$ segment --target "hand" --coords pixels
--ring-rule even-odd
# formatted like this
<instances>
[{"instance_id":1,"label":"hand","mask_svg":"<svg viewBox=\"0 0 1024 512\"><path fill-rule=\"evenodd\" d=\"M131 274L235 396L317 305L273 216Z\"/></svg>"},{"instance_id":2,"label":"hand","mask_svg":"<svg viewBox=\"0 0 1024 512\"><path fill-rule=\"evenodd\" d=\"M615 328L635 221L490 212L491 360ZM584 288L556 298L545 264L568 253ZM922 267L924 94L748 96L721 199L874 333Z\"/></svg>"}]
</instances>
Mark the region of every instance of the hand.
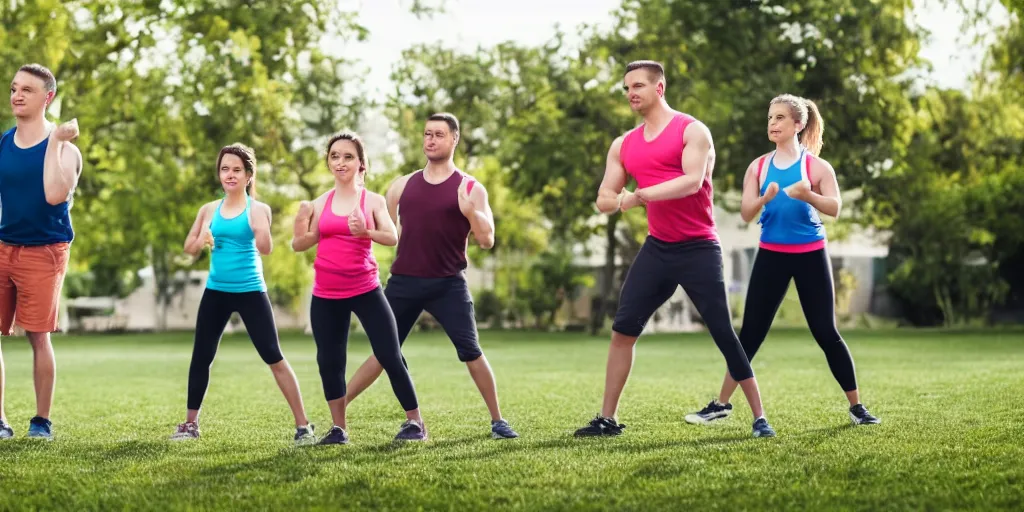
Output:
<instances>
[{"instance_id":1,"label":"hand","mask_svg":"<svg viewBox=\"0 0 1024 512\"><path fill-rule=\"evenodd\" d=\"M468 184L470 180L468 178L464 177L458 189L458 197L459 207L462 214L468 218L472 217L476 210L476 206L472 199L470 198L468 190Z\"/></svg>"},{"instance_id":2,"label":"hand","mask_svg":"<svg viewBox=\"0 0 1024 512\"><path fill-rule=\"evenodd\" d=\"M620 211L625 212L633 207L644 206L648 203L639 195L628 191L624 191L624 196L620 204Z\"/></svg>"},{"instance_id":3,"label":"hand","mask_svg":"<svg viewBox=\"0 0 1024 512\"><path fill-rule=\"evenodd\" d=\"M300 201L299 207L297 215L297 219L304 220L307 224L314 211L314 204L310 201Z\"/></svg>"},{"instance_id":4,"label":"hand","mask_svg":"<svg viewBox=\"0 0 1024 512\"><path fill-rule=\"evenodd\" d=\"M57 141L64 142L68 142L78 137L79 133L79 129L77 121L77 117L56 127L53 132L53 136Z\"/></svg>"},{"instance_id":5,"label":"hand","mask_svg":"<svg viewBox=\"0 0 1024 512\"><path fill-rule=\"evenodd\" d=\"M214 247L214 239L209 229L209 226L204 223L199 237L203 242L203 247L208 248L212 251Z\"/></svg>"},{"instance_id":6,"label":"hand","mask_svg":"<svg viewBox=\"0 0 1024 512\"><path fill-rule=\"evenodd\" d=\"M366 219L361 210L358 205L358 204L348 216L348 226L352 236L359 238L364 238L369 236L366 226Z\"/></svg>"},{"instance_id":7,"label":"hand","mask_svg":"<svg viewBox=\"0 0 1024 512\"><path fill-rule=\"evenodd\" d=\"M779 186L777 182L773 182L769 184L769 185L761 199L761 203L762 205L766 204L775 198L779 190Z\"/></svg>"},{"instance_id":8,"label":"hand","mask_svg":"<svg viewBox=\"0 0 1024 512\"><path fill-rule=\"evenodd\" d=\"M795 199L806 201L810 196L811 188L809 181L805 180L801 180L789 186L784 189L786 194Z\"/></svg>"}]
</instances>

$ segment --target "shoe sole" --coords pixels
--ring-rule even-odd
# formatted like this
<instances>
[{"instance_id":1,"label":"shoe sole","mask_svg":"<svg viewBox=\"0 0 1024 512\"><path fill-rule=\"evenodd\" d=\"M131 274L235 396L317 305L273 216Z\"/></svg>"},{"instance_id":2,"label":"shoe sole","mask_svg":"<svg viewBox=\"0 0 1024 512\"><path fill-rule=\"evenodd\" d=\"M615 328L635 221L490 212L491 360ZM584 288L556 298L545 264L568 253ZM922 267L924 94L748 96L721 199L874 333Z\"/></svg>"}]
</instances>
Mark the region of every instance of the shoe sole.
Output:
<instances>
[{"instance_id":1,"label":"shoe sole","mask_svg":"<svg viewBox=\"0 0 1024 512\"><path fill-rule=\"evenodd\" d=\"M725 413L719 413L713 417L707 419L695 414L689 414L684 417L684 421L690 424L697 425L708 425L719 420L726 419L731 415L730 411Z\"/></svg>"},{"instance_id":2,"label":"shoe sole","mask_svg":"<svg viewBox=\"0 0 1024 512\"><path fill-rule=\"evenodd\" d=\"M26 437L29 439L42 440L49 441L53 441L53 437L51 436L29 435Z\"/></svg>"},{"instance_id":3,"label":"shoe sole","mask_svg":"<svg viewBox=\"0 0 1024 512\"><path fill-rule=\"evenodd\" d=\"M868 422L860 421L856 416L849 412L849 415L851 422L854 426L865 425L876 425L881 423L881 420L876 418L876 421L872 422Z\"/></svg>"},{"instance_id":4,"label":"shoe sole","mask_svg":"<svg viewBox=\"0 0 1024 512\"><path fill-rule=\"evenodd\" d=\"M300 439L295 441L295 446L300 447L316 445L318 441L315 437L310 439Z\"/></svg>"},{"instance_id":5,"label":"shoe sole","mask_svg":"<svg viewBox=\"0 0 1024 512\"><path fill-rule=\"evenodd\" d=\"M762 434L758 432L754 432L752 437L759 438L771 438L776 437L776 433L766 434Z\"/></svg>"},{"instance_id":6,"label":"shoe sole","mask_svg":"<svg viewBox=\"0 0 1024 512\"><path fill-rule=\"evenodd\" d=\"M519 437L518 435L509 437L510 436L504 436L500 434L492 432L491 437L493 439L514 439Z\"/></svg>"}]
</instances>

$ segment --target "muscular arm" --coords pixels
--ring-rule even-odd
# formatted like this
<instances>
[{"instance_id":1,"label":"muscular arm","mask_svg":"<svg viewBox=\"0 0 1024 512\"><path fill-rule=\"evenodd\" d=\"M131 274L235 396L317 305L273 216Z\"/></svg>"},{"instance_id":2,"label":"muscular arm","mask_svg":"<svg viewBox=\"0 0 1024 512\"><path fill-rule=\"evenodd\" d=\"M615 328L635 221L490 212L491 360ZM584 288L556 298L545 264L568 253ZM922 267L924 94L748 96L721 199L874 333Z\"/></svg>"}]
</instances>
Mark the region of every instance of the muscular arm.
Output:
<instances>
[{"instance_id":1,"label":"muscular arm","mask_svg":"<svg viewBox=\"0 0 1024 512\"><path fill-rule=\"evenodd\" d=\"M620 137L614 140L608 151L604 176L599 188L598 194L595 205L601 213L610 214L618 210L620 205L620 196L627 181L627 174L620 158L621 145L624 137Z\"/></svg>"},{"instance_id":2,"label":"muscular arm","mask_svg":"<svg viewBox=\"0 0 1024 512\"><path fill-rule=\"evenodd\" d=\"M683 137L684 147L681 157L681 161L684 175L647 188L640 189L636 192L643 201L661 201L686 197L695 193L701 188L714 161L714 151L712 138L710 132L704 124L698 121L690 123L686 128Z\"/></svg>"},{"instance_id":3,"label":"muscular arm","mask_svg":"<svg viewBox=\"0 0 1024 512\"><path fill-rule=\"evenodd\" d=\"M369 236L376 243L387 246L393 246L397 245L398 239L397 229L390 214L386 199L382 196L374 194L370 197L373 202L372 214L374 219L376 229L367 231Z\"/></svg>"},{"instance_id":4,"label":"muscular arm","mask_svg":"<svg viewBox=\"0 0 1024 512\"><path fill-rule=\"evenodd\" d=\"M477 182L469 193L470 200L474 202L475 208L472 215L468 216L471 227L471 231L479 246L484 249L488 249L492 248L495 242L494 233L495 228L492 209L489 203L487 191L481 183ZM466 181L460 186L468 188L468 181Z\"/></svg>"},{"instance_id":5,"label":"muscular arm","mask_svg":"<svg viewBox=\"0 0 1024 512\"><path fill-rule=\"evenodd\" d=\"M82 168L82 159L81 154L77 147L71 142L57 140L52 132L44 157L44 166L43 176L45 197L48 204L57 205L68 201L77 184Z\"/></svg>"},{"instance_id":6,"label":"muscular arm","mask_svg":"<svg viewBox=\"0 0 1024 512\"><path fill-rule=\"evenodd\" d=\"M834 218L838 218L841 211L842 202L835 172L832 166L824 160L817 158L810 158L812 179L817 178L819 193L809 190L805 192L806 197L802 198L820 212Z\"/></svg>"},{"instance_id":7,"label":"muscular arm","mask_svg":"<svg viewBox=\"0 0 1024 512\"><path fill-rule=\"evenodd\" d=\"M183 249L186 254L195 257L201 252L205 244L205 239L204 232L209 221L208 214L213 203L208 203L200 208L198 212L195 220L185 240Z\"/></svg>"}]
</instances>

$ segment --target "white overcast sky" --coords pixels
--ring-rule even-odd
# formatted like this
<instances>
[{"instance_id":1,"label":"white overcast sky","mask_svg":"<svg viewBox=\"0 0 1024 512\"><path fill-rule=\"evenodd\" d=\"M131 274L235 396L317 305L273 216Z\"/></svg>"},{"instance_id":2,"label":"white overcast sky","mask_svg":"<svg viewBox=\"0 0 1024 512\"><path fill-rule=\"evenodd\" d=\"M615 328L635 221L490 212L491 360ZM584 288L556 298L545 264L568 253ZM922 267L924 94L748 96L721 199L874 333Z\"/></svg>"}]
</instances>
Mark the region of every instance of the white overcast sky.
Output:
<instances>
[{"instance_id":1,"label":"white overcast sky","mask_svg":"<svg viewBox=\"0 0 1024 512\"><path fill-rule=\"evenodd\" d=\"M390 90L389 75L393 64L399 60L402 50L415 44L441 41L446 45L469 51L480 45L488 46L510 39L525 44L539 44L549 39L554 25L559 24L568 33L575 34L575 27L582 23L610 25L612 12L622 0L519 0L512 2L505 0L447 0L448 11L431 19L418 19L407 11L412 0L341 0L342 4L359 10L359 21L371 31L369 42L349 46L344 53L371 64L369 76L365 78L370 89L380 96ZM937 0L917 0L914 14L918 23L932 31L932 38L924 44L922 55L932 61L935 70L930 78L940 85L960 88L965 86L969 74L974 71L984 52L984 48L966 41L958 41L960 17L956 10L943 8ZM996 21L1007 16L1005 9L997 4L992 16Z\"/></svg>"}]
</instances>

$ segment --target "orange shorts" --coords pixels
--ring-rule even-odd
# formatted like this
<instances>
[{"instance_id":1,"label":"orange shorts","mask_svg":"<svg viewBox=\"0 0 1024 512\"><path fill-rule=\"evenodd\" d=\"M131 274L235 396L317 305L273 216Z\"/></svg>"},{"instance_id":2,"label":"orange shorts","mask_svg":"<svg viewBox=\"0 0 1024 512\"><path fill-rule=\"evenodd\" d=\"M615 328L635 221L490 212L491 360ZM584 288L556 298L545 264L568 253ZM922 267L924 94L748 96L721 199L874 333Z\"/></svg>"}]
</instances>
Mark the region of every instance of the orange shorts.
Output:
<instances>
[{"instance_id":1,"label":"orange shorts","mask_svg":"<svg viewBox=\"0 0 1024 512\"><path fill-rule=\"evenodd\" d=\"M62 287L70 254L70 243L60 243L42 246L12 246L0 242L0 335L11 336L15 322L27 332L54 332L58 330L58 310Z\"/></svg>"}]
</instances>

